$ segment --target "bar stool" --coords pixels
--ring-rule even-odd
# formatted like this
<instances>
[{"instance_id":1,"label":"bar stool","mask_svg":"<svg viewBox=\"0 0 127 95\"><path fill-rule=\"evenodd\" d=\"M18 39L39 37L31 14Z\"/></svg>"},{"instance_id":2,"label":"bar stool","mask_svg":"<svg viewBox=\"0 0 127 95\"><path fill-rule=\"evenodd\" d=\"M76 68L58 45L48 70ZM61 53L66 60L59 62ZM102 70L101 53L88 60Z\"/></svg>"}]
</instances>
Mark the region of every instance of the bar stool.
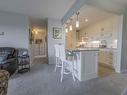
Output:
<instances>
[{"instance_id":1,"label":"bar stool","mask_svg":"<svg viewBox=\"0 0 127 95\"><path fill-rule=\"evenodd\" d=\"M54 44L55 52L55 56L56 60L55 71L56 73L56 69L59 67L63 67L61 66L60 57L60 52L59 45L57 43L55 46Z\"/></svg>"},{"instance_id":2,"label":"bar stool","mask_svg":"<svg viewBox=\"0 0 127 95\"><path fill-rule=\"evenodd\" d=\"M74 82L75 81L74 68L74 57L72 57L72 60L66 60L65 48L64 45L61 45L59 46L60 50L59 48L60 52L60 58L62 66L61 69L61 83L63 80L64 75L69 74L71 74L73 78Z\"/></svg>"}]
</instances>

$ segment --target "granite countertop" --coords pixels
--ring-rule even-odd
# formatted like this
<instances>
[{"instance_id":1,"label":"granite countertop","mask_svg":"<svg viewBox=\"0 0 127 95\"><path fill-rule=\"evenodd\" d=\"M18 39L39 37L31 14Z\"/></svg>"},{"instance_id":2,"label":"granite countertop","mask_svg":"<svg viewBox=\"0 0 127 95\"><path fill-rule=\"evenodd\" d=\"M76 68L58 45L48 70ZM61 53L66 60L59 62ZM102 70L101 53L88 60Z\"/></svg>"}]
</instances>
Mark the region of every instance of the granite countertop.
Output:
<instances>
[{"instance_id":1,"label":"granite countertop","mask_svg":"<svg viewBox=\"0 0 127 95\"><path fill-rule=\"evenodd\" d=\"M99 48L79 48L77 49L71 49L69 50L77 52L86 51L99 51Z\"/></svg>"},{"instance_id":2,"label":"granite countertop","mask_svg":"<svg viewBox=\"0 0 127 95\"><path fill-rule=\"evenodd\" d=\"M69 49L68 50L77 52L84 51L117 51L117 48L98 48L94 47L96 48L92 47L87 47L89 48L81 48Z\"/></svg>"},{"instance_id":3,"label":"granite countertop","mask_svg":"<svg viewBox=\"0 0 127 95\"><path fill-rule=\"evenodd\" d=\"M117 51L117 48L99 48L100 51Z\"/></svg>"}]
</instances>

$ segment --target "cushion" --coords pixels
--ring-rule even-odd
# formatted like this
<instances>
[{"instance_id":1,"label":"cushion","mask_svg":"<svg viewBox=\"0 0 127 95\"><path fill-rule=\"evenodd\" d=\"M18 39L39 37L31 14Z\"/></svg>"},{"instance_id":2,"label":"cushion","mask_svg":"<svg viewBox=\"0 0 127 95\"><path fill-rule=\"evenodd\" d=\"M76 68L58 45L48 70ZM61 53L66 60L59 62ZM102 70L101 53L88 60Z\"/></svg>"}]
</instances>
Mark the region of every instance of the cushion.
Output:
<instances>
[{"instance_id":1,"label":"cushion","mask_svg":"<svg viewBox=\"0 0 127 95\"><path fill-rule=\"evenodd\" d=\"M3 53L13 54L15 50L14 48L4 47L0 47L0 52Z\"/></svg>"},{"instance_id":2,"label":"cushion","mask_svg":"<svg viewBox=\"0 0 127 95\"><path fill-rule=\"evenodd\" d=\"M7 59L8 54L4 53L0 53L0 65L1 63L1 62Z\"/></svg>"},{"instance_id":3,"label":"cushion","mask_svg":"<svg viewBox=\"0 0 127 95\"><path fill-rule=\"evenodd\" d=\"M19 48L18 51L18 56L28 56L28 50L23 48Z\"/></svg>"}]
</instances>

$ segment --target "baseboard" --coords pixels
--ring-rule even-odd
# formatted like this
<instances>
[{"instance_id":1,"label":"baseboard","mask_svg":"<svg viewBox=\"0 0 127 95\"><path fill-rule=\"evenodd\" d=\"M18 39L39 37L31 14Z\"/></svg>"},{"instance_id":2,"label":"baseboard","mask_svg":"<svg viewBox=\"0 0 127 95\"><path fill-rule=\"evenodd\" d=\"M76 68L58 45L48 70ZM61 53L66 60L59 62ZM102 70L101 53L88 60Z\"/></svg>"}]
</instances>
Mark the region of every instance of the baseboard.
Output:
<instances>
[{"instance_id":1,"label":"baseboard","mask_svg":"<svg viewBox=\"0 0 127 95\"><path fill-rule=\"evenodd\" d=\"M85 76L81 77L80 81L86 81L92 79L94 79L98 77L98 73L97 72L93 72L93 73L86 74Z\"/></svg>"},{"instance_id":2,"label":"baseboard","mask_svg":"<svg viewBox=\"0 0 127 95\"><path fill-rule=\"evenodd\" d=\"M37 56L33 57L35 58L45 58L47 56L45 55L39 55Z\"/></svg>"},{"instance_id":3,"label":"baseboard","mask_svg":"<svg viewBox=\"0 0 127 95\"><path fill-rule=\"evenodd\" d=\"M120 72L121 73L127 73L127 69Z\"/></svg>"}]
</instances>

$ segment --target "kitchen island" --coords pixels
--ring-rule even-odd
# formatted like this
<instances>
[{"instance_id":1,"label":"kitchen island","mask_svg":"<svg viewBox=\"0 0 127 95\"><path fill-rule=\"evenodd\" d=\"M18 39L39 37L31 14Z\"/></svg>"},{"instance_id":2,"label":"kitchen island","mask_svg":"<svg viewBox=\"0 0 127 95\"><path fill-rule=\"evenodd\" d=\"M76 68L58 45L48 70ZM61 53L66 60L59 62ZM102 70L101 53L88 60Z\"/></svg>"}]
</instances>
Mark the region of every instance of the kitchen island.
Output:
<instances>
[{"instance_id":1,"label":"kitchen island","mask_svg":"<svg viewBox=\"0 0 127 95\"><path fill-rule=\"evenodd\" d=\"M76 49L72 50L75 54L76 55L74 63L74 69L75 77L80 81L85 81L90 79L97 78L98 76L98 55L99 49L97 48L85 48L81 49Z\"/></svg>"}]
</instances>

